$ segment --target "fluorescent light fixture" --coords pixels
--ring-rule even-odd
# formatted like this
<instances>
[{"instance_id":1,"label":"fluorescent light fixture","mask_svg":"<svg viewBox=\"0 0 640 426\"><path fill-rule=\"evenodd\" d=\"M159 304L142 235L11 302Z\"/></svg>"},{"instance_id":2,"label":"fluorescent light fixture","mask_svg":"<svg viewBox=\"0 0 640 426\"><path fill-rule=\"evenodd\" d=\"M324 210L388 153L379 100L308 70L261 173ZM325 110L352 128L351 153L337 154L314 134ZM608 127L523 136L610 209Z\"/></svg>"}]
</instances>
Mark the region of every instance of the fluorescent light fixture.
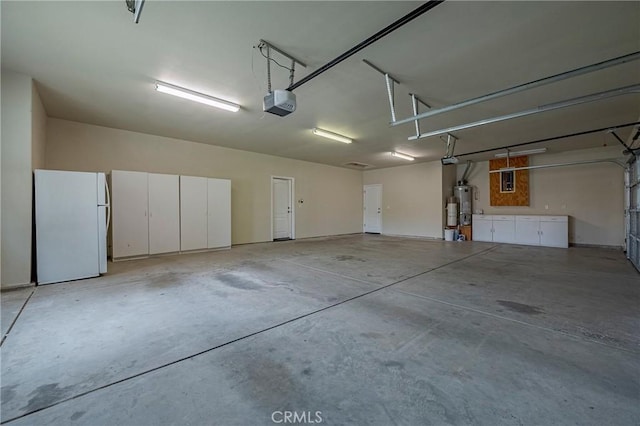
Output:
<instances>
[{"instance_id":1,"label":"fluorescent light fixture","mask_svg":"<svg viewBox=\"0 0 640 426\"><path fill-rule=\"evenodd\" d=\"M520 151L509 151L509 157L512 157L526 155L537 154L546 152L547 148L541 148L537 149L533 149ZM495 154L496 159L497 158L503 158L507 157L507 152L502 152L504 153L499 153Z\"/></svg>"},{"instance_id":2,"label":"fluorescent light fixture","mask_svg":"<svg viewBox=\"0 0 640 426\"><path fill-rule=\"evenodd\" d=\"M410 161L414 161L415 158L406 154L404 154L397 152L391 152L391 154L394 158L395 157Z\"/></svg>"},{"instance_id":3,"label":"fluorescent light fixture","mask_svg":"<svg viewBox=\"0 0 640 426\"><path fill-rule=\"evenodd\" d=\"M158 81L156 84L156 90L162 93L173 95L185 99L205 104L211 106L229 111L235 112L239 111L240 106L231 102L200 93L176 86Z\"/></svg>"},{"instance_id":4,"label":"fluorescent light fixture","mask_svg":"<svg viewBox=\"0 0 640 426\"><path fill-rule=\"evenodd\" d=\"M350 144L353 140L352 139L339 134L334 133L329 131L317 128L313 128L315 129L312 129L313 134L327 138L344 143Z\"/></svg>"}]
</instances>

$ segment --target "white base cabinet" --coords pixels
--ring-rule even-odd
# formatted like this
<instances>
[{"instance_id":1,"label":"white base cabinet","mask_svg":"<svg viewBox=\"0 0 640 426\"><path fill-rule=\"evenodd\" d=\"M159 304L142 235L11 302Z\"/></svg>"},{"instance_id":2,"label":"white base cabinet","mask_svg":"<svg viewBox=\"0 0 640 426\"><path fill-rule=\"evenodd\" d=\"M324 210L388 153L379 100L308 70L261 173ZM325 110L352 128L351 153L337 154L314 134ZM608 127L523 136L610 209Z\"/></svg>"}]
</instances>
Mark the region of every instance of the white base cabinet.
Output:
<instances>
[{"instance_id":1,"label":"white base cabinet","mask_svg":"<svg viewBox=\"0 0 640 426\"><path fill-rule=\"evenodd\" d=\"M542 216L540 222L540 245L544 246L568 248L568 216Z\"/></svg>"},{"instance_id":2,"label":"white base cabinet","mask_svg":"<svg viewBox=\"0 0 640 426\"><path fill-rule=\"evenodd\" d=\"M493 242L493 222L491 216L487 215L472 215L472 224L473 240L478 241L484 241Z\"/></svg>"},{"instance_id":3,"label":"white base cabinet","mask_svg":"<svg viewBox=\"0 0 640 426\"><path fill-rule=\"evenodd\" d=\"M515 227L515 216L501 216L493 215L493 242L504 243L515 243L515 236L516 232Z\"/></svg>"},{"instance_id":4,"label":"white base cabinet","mask_svg":"<svg viewBox=\"0 0 640 426\"><path fill-rule=\"evenodd\" d=\"M472 215L473 233L473 240L478 241L482 241L508 243L513 243L515 238L515 216L495 215Z\"/></svg>"},{"instance_id":5,"label":"white base cabinet","mask_svg":"<svg viewBox=\"0 0 640 426\"><path fill-rule=\"evenodd\" d=\"M518 215L473 215L473 240L482 241L554 247L568 248L568 216L554 216L534 215L530 216Z\"/></svg>"}]
</instances>

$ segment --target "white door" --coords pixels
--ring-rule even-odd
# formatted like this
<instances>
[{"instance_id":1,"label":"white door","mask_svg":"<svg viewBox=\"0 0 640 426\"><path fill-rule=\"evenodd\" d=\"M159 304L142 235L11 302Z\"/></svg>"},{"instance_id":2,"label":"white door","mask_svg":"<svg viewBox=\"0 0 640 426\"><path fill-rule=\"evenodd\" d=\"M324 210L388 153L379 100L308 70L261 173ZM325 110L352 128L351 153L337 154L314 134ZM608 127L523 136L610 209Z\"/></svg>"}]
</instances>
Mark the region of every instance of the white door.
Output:
<instances>
[{"instance_id":1,"label":"white door","mask_svg":"<svg viewBox=\"0 0 640 426\"><path fill-rule=\"evenodd\" d=\"M382 185L375 184L377 185L364 185L364 209L363 228L365 233L381 233L382 227Z\"/></svg>"},{"instance_id":2,"label":"white door","mask_svg":"<svg viewBox=\"0 0 640 426\"><path fill-rule=\"evenodd\" d=\"M493 236L492 227L493 223L491 217L486 217L482 215L473 215L472 220L473 224L472 229L473 234L471 238L475 241L493 242Z\"/></svg>"},{"instance_id":3,"label":"white door","mask_svg":"<svg viewBox=\"0 0 640 426\"><path fill-rule=\"evenodd\" d=\"M58 282L95 276L99 275L99 249L97 193L97 173L90 173L35 170L35 191L37 280L39 284Z\"/></svg>"},{"instance_id":4,"label":"white door","mask_svg":"<svg viewBox=\"0 0 640 426\"><path fill-rule=\"evenodd\" d=\"M143 172L119 171L112 171L112 210L113 214L112 221L112 231L113 259L138 256L145 256L149 254L148 185L148 174Z\"/></svg>"},{"instance_id":5,"label":"white door","mask_svg":"<svg viewBox=\"0 0 640 426\"><path fill-rule=\"evenodd\" d=\"M201 177L180 176L180 212L181 234L181 251L203 249L207 249L207 222L208 208L207 195L208 189L207 178Z\"/></svg>"},{"instance_id":6,"label":"white door","mask_svg":"<svg viewBox=\"0 0 640 426\"><path fill-rule=\"evenodd\" d=\"M540 224L540 239L541 245L551 247L557 247L568 248L568 217L558 217L556 218L550 217L541 219Z\"/></svg>"},{"instance_id":7,"label":"white door","mask_svg":"<svg viewBox=\"0 0 640 426\"><path fill-rule=\"evenodd\" d=\"M292 198L291 179L272 178L272 184L273 188L272 192L273 200L273 240L292 239Z\"/></svg>"},{"instance_id":8,"label":"white door","mask_svg":"<svg viewBox=\"0 0 640 426\"><path fill-rule=\"evenodd\" d=\"M180 228L179 195L179 178L177 175L155 174L148 174L148 181L149 213L149 254L155 254L177 252L180 250Z\"/></svg>"},{"instance_id":9,"label":"white door","mask_svg":"<svg viewBox=\"0 0 640 426\"><path fill-rule=\"evenodd\" d=\"M524 216L517 216L516 219L515 244L532 245L540 245L540 236L539 232L540 224L540 217Z\"/></svg>"},{"instance_id":10,"label":"white door","mask_svg":"<svg viewBox=\"0 0 640 426\"><path fill-rule=\"evenodd\" d=\"M515 216L493 216L493 242L506 243L514 243L515 239Z\"/></svg>"},{"instance_id":11,"label":"white door","mask_svg":"<svg viewBox=\"0 0 640 426\"><path fill-rule=\"evenodd\" d=\"M208 248L218 248L231 246L231 181L227 179L213 179L209 178L208 183Z\"/></svg>"}]
</instances>

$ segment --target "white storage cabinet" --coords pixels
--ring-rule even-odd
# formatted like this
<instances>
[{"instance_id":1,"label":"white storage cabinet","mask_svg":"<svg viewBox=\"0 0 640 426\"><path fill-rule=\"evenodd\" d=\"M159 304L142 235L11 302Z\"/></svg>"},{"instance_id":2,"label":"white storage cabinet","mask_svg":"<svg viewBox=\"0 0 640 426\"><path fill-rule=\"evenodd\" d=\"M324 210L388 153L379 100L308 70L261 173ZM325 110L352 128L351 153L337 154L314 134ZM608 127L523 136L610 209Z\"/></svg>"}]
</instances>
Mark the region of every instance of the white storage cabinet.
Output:
<instances>
[{"instance_id":1,"label":"white storage cabinet","mask_svg":"<svg viewBox=\"0 0 640 426\"><path fill-rule=\"evenodd\" d=\"M516 243L526 245L538 245L543 246L568 248L568 216L516 216Z\"/></svg>"},{"instance_id":2,"label":"white storage cabinet","mask_svg":"<svg viewBox=\"0 0 640 426\"><path fill-rule=\"evenodd\" d=\"M180 176L181 240L181 251L188 251L229 247L231 243L231 180L188 176Z\"/></svg>"},{"instance_id":3,"label":"white storage cabinet","mask_svg":"<svg viewBox=\"0 0 640 426\"><path fill-rule=\"evenodd\" d=\"M179 191L178 176L174 175L154 174L142 172L120 171L114 170L111 174L112 198L112 258L116 260L126 258L134 258L157 254L176 252L180 251Z\"/></svg>"},{"instance_id":4,"label":"white storage cabinet","mask_svg":"<svg viewBox=\"0 0 640 426\"><path fill-rule=\"evenodd\" d=\"M568 248L568 216L522 215L473 215L473 240L478 241L483 241L554 247Z\"/></svg>"},{"instance_id":5,"label":"white storage cabinet","mask_svg":"<svg viewBox=\"0 0 640 426\"><path fill-rule=\"evenodd\" d=\"M207 248L207 221L208 209L207 194L208 190L207 185L207 178L203 177L180 176L180 201L181 223L181 251L201 250Z\"/></svg>"},{"instance_id":6,"label":"white storage cabinet","mask_svg":"<svg viewBox=\"0 0 640 426\"><path fill-rule=\"evenodd\" d=\"M478 214L472 216L472 220L473 228L472 226L473 238L474 241L484 241L493 242L492 217L488 215L476 215Z\"/></svg>"},{"instance_id":7,"label":"white storage cabinet","mask_svg":"<svg viewBox=\"0 0 640 426\"><path fill-rule=\"evenodd\" d=\"M510 215L472 215L473 227L473 240L478 241L509 243L513 243L515 239L515 217Z\"/></svg>"},{"instance_id":8,"label":"white storage cabinet","mask_svg":"<svg viewBox=\"0 0 640 426\"><path fill-rule=\"evenodd\" d=\"M148 174L148 181L149 213L149 254L158 254L176 252L180 251L180 222L179 199L179 176L175 175L159 174Z\"/></svg>"},{"instance_id":9,"label":"white storage cabinet","mask_svg":"<svg viewBox=\"0 0 640 426\"><path fill-rule=\"evenodd\" d=\"M148 202L148 174L143 172L117 171L112 171L111 176L112 208L112 256L114 260L125 258L148 256L149 252Z\"/></svg>"},{"instance_id":10,"label":"white storage cabinet","mask_svg":"<svg viewBox=\"0 0 640 426\"><path fill-rule=\"evenodd\" d=\"M543 246L568 248L568 216L540 216L540 245Z\"/></svg>"},{"instance_id":11,"label":"white storage cabinet","mask_svg":"<svg viewBox=\"0 0 640 426\"><path fill-rule=\"evenodd\" d=\"M217 179L209 178L207 182L208 195L207 193L208 210L207 227L208 232L207 237L207 247L211 249L216 248L231 247L231 181L227 179Z\"/></svg>"}]
</instances>

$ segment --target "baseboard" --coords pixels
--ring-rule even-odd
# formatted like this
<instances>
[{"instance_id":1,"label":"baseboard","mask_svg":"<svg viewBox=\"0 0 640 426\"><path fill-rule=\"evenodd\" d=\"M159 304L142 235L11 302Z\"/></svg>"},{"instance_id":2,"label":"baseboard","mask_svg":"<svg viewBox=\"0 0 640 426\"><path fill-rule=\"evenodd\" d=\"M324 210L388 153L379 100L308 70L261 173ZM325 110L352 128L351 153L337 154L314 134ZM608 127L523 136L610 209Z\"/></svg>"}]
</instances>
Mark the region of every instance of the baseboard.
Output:
<instances>
[{"instance_id":1,"label":"baseboard","mask_svg":"<svg viewBox=\"0 0 640 426\"><path fill-rule=\"evenodd\" d=\"M387 233L381 233L380 235L392 237L396 237L407 238L416 239L437 240L443 240L443 238L441 237L424 236L412 235L395 234Z\"/></svg>"},{"instance_id":2,"label":"baseboard","mask_svg":"<svg viewBox=\"0 0 640 426\"><path fill-rule=\"evenodd\" d=\"M624 251L624 250L623 246L608 245L590 244L573 243L569 243L570 248L571 247L582 248L596 248L613 250L617 250Z\"/></svg>"},{"instance_id":3,"label":"baseboard","mask_svg":"<svg viewBox=\"0 0 640 426\"><path fill-rule=\"evenodd\" d=\"M17 284L7 285L3 285L0 289L1 292L6 292L23 289L26 288L35 287L35 282L31 282L29 283Z\"/></svg>"}]
</instances>

